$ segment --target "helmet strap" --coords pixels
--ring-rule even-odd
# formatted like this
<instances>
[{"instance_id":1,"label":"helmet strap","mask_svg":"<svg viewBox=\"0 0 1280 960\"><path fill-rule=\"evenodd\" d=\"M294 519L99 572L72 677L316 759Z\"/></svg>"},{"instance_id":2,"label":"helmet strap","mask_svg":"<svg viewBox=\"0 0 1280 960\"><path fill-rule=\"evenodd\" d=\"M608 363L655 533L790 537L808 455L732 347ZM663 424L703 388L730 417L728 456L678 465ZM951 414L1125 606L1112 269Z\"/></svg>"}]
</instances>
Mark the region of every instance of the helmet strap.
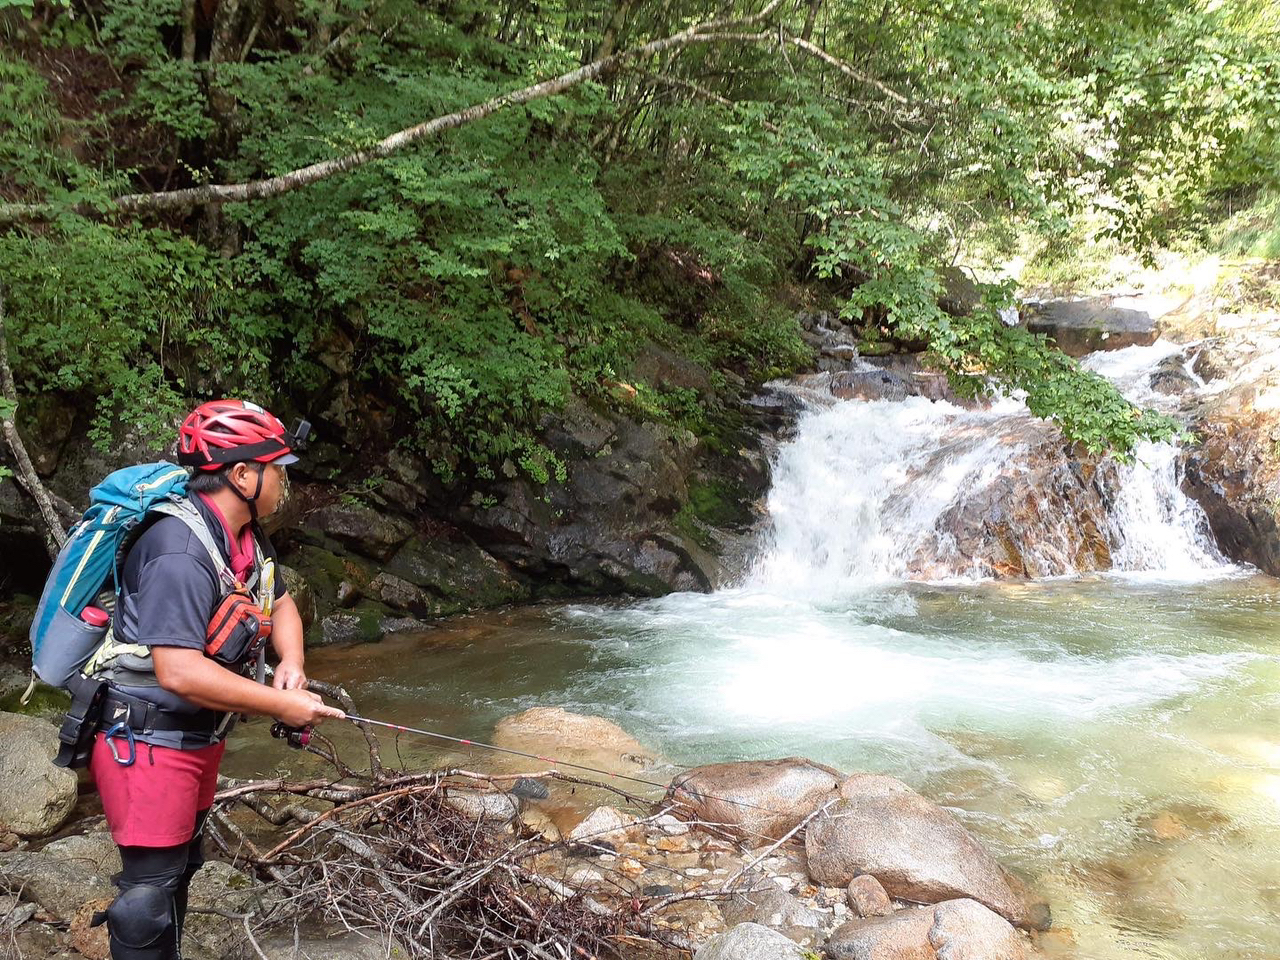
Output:
<instances>
[{"instance_id":1,"label":"helmet strap","mask_svg":"<svg viewBox=\"0 0 1280 960\"><path fill-rule=\"evenodd\" d=\"M251 522L256 523L258 520L257 501L262 491L266 463L255 462L250 465L256 469L257 479L255 490L252 496L247 496L227 477L227 484L237 496L245 502L250 514Z\"/></svg>"}]
</instances>

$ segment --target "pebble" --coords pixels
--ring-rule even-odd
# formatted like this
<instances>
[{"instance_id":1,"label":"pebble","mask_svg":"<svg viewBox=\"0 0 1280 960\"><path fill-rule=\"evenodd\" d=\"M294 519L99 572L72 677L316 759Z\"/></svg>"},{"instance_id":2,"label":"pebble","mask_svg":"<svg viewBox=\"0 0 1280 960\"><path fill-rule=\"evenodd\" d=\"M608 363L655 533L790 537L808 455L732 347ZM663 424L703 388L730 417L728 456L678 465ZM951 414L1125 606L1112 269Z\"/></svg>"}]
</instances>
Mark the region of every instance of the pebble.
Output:
<instances>
[{"instance_id":1,"label":"pebble","mask_svg":"<svg viewBox=\"0 0 1280 960\"><path fill-rule=\"evenodd\" d=\"M611 864L617 861L617 856L613 854L601 854L598 858L599 862L609 864Z\"/></svg>"},{"instance_id":2,"label":"pebble","mask_svg":"<svg viewBox=\"0 0 1280 960\"><path fill-rule=\"evenodd\" d=\"M686 875L693 877L699 877L708 875L710 872L708 869L700 867L692 867L685 871Z\"/></svg>"},{"instance_id":3,"label":"pebble","mask_svg":"<svg viewBox=\"0 0 1280 960\"><path fill-rule=\"evenodd\" d=\"M670 836L688 835L689 831L689 825L670 814L665 814L654 820L654 825L664 833Z\"/></svg>"},{"instance_id":4,"label":"pebble","mask_svg":"<svg viewBox=\"0 0 1280 960\"><path fill-rule=\"evenodd\" d=\"M627 858L622 860L617 869L626 874L632 876L637 876L645 871L645 866L640 862L634 859Z\"/></svg>"}]
</instances>

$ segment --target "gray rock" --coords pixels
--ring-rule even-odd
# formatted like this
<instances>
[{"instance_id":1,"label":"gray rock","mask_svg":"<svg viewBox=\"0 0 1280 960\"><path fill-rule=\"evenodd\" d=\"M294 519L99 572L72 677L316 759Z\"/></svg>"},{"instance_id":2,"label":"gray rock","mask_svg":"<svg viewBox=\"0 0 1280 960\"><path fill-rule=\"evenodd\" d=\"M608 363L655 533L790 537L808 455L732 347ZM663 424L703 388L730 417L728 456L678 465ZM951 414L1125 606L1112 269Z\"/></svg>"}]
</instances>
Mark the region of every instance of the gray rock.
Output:
<instances>
[{"instance_id":1,"label":"gray rock","mask_svg":"<svg viewBox=\"0 0 1280 960\"><path fill-rule=\"evenodd\" d=\"M338 503L323 507L308 516L307 524L349 548L374 559L385 562L395 553L396 549L413 535L415 529L408 521L359 503Z\"/></svg>"},{"instance_id":2,"label":"gray rock","mask_svg":"<svg viewBox=\"0 0 1280 960\"><path fill-rule=\"evenodd\" d=\"M931 907L905 909L890 916L850 921L834 931L826 946L826 953L834 960L1027 960L1031 953L1026 939L1002 918L973 900L961 899L948 901Z\"/></svg>"},{"instance_id":3,"label":"gray rock","mask_svg":"<svg viewBox=\"0 0 1280 960\"><path fill-rule=\"evenodd\" d=\"M288 589L288 595L292 598L301 618L304 630L309 629L316 619L317 611L317 605L315 593L308 580L300 571L283 564L279 564L279 571Z\"/></svg>"},{"instance_id":4,"label":"gray rock","mask_svg":"<svg viewBox=\"0 0 1280 960\"><path fill-rule=\"evenodd\" d=\"M887 370L880 369L848 370L832 374L830 392L839 399L856 399L868 401L879 400L899 401L916 392L913 385L905 379Z\"/></svg>"},{"instance_id":5,"label":"gray rock","mask_svg":"<svg viewBox=\"0 0 1280 960\"><path fill-rule=\"evenodd\" d=\"M859 918L885 916L891 914L894 909L892 902L884 888L873 875L855 876L847 885L847 895L849 903Z\"/></svg>"},{"instance_id":6,"label":"gray rock","mask_svg":"<svg viewBox=\"0 0 1280 960\"><path fill-rule=\"evenodd\" d=\"M501 562L469 540L430 539L425 537L414 537L403 546L390 561L382 577L393 576L411 588L417 588L416 598L417 607L407 604L397 608L413 610L419 614L442 615L480 607L492 607L527 599L530 592Z\"/></svg>"},{"instance_id":7,"label":"gray rock","mask_svg":"<svg viewBox=\"0 0 1280 960\"><path fill-rule=\"evenodd\" d=\"M123 868L118 848L107 831L98 831L89 833L69 836L50 843L42 848L41 853L61 861L78 861L89 866L99 874L109 877L119 872Z\"/></svg>"},{"instance_id":8,"label":"gray rock","mask_svg":"<svg viewBox=\"0 0 1280 960\"><path fill-rule=\"evenodd\" d=\"M466 817L483 822L504 823L513 822L521 813L521 804L519 798L503 792L488 792L450 789L444 802L447 806Z\"/></svg>"},{"instance_id":9,"label":"gray rock","mask_svg":"<svg viewBox=\"0 0 1280 960\"><path fill-rule=\"evenodd\" d=\"M616 846L626 842L636 830L635 818L609 806L603 806L597 808L569 832L569 840L586 843L607 843Z\"/></svg>"},{"instance_id":10,"label":"gray rock","mask_svg":"<svg viewBox=\"0 0 1280 960\"><path fill-rule=\"evenodd\" d=\"M748 840L779 839L825 802L835 797L843 775L833 769L803 758L792 757L783 759L707 765L683 773L672 779L667 795L690 809L697 819L726 826Z\"/></svg>"},{"instance_id":11,"label":"gray rock","mask_svg":"<svg viewBox=\"0 0 1280 960\"><path fill-rule=\"evenodd\" d=\"M382 622L390 612L389 608L367 601L351 611L334 612L324 617L320 622L319 636L312 639L322 645L344 644L377 641L383 634Z\"/></svg>"},{"instance_id":12,"label":"gray rock","mask_svg":"<svg viewBox=\"0 0 1280 960\"><path fill-rule=\"evenodd\" d=\"M0 855L0 887L19 894L24 900L36 902L46 911L61 920L69 923L80 906L88 900L114 896L115 890L107 874L86 859L63 859L38 851L16 851Z\"/></svg>"},{"instance_id":13,"label":"gray rock","mask_svg":"<svg viewBox=\"0 0 1280 960\"><path fill-rule=\"evenodd\" d=\"M198 910L212 908L232 913L263 912L265 895L257 882L250 876L221 861L209 861L193 878L190 890L190 905ZM242 923L209 913L192 912L188 915L183 938L183 955L186 960L218 960L235 955L245 940Z\"/></svg>"},{"instance_id":14,"label":"gray rock","mask_svg":"<svg viewBox=\"0 0 1280 960\"><path fill-rule=\"evenodd\" d=\"M1198 386L1192 376L1187 373L1184 358L1180 355L1174 355L1166 358L1158 364L1155 370L1150 374L1149 381L1151 388L1158 392L1171 395L1183 394L1196 390Z\"/></svg>"},{"instance_id":15,"label":"gray rock","mask_svg":"<svg viewBox=\"0 0 1280 960\"><path fill-rule=\"evenodd\" d=\"M546 426L558 438L551 444L568 463L566 481L541 487L519 478L497 484L491 494L497 501L477 501L464 512L469 530L484 549L536 582L555 581L575 591L660 595L675 590L708 590L726 578L727 569L710 548L713 544L680 513L689 500L688 478L693 474L698 441L690 432L664 425L617 419L605 440L603 424L595 425L586 435L570 436L563 424ZM601 444L593 453L587 453L595 443Z\"/></svg>"},{"instance_id":16,"label":"gray rock","mask_svg":"<svg viewBox=\"0 0 1280 960\"><path fill-rule=\"evenodd\" d=\"M43 837L54 833L70 816L77 797L77 778L73 771L54 766L52 761L58 749L57 728L43 719L0 712L0 740L5 746L0 752L0 825L23 837Z\"/></svg>"},{"instance_id":17,"label":"gray rock","mask_svg":"<svg viewBox=\"0 0 1280 960\"><path fill-rule=\"evenodd\" d=\"M326 937L309 930L295 942L293 936L277 934L266 938L259 938L259 942L265 954L275 960L384 960L408 955L407 950L395 943L387 943L374 931L334 931L332 936Z\"/></svg>"},{"instance_id":18,"label":"gray rock","mask_svg":"<svg viewBox=\"0 0 1280 960\"><path fill-rule=\"evenodd\" d=\"M1047 924L1047 908L1030 906L1023 885L1001 868L983 847L951 814L888 775L861 774L850 777L840 788L841 800L808 826L805 841L809 873L814 880L825 885L847 885L858 873L872 874L892 897L926 903L962 898L975 899L1018 926L1043 929Z\"/></svg>"},{"instance_id":19,"label":"gray rock","mask_svg":"<svg viewBox=\"0 0 1280 960\"><path fill-rule=\"evenodd\" d=\"M822 920L819 914L791 894L775 886L766 889L737 894L719 906L727 924L755 923L776 930L791 940L803 946L814 946L820 943Z\"/></svg>"},{"instance_id":20,"label":"gray rock","mask_svg":"<svg viewBox=\"0 0 1280 960\"><path fill-rule=\"evenodd\" d=\"M1146 311L1112 306L1115 298L1103 296L1089 299L1029 301L1024 306L1028 329L1034 333L1043 333L1052 338L1063 351L1076 358L1098 350L1112 350L1135 345L1150 345L1158 336L1154 319Z\"/></svg>"},{"instance_id":21,"label":"gray rock","mask_svg":"<svg viewBox=\"0 0 1280 960\"><path fill-rule=\"evenodd\" d=\"M694 960L803 960L805 953L802 947L781 934L767 927L754 923L742 923L721 934L710 938L694 953Z\"/></svg>"}]
</instances>

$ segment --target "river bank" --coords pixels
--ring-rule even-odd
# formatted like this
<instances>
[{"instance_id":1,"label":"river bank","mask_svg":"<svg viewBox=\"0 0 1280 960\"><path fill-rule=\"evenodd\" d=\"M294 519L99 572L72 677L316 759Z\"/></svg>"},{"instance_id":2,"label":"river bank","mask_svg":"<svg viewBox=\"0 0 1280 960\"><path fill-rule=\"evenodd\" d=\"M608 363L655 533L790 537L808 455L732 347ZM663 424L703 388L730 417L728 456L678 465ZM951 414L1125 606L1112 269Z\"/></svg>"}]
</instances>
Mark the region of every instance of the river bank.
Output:
<instances>
[{"instance_id":1,"label":"river bank","mask_svg":"<svg viewBox=\"0 0 1280 960\"><path fill-rule=\"evenodd\" d=\"M470 916L474 898L503 893L523 903L548 950L564 944L625 956L671 948L696 951L697 957L799 958L821 949L834 958L887 955L951 946L970 955L1015 959L1032 956L1031 939L1049 928L1049 909L1000 866L953 816L890 776L845 773L801 758L721 764L680 771L664 790L652 772L668 764L612 722L559 709L535 708L502 720L493 736L498 745L560 756L561 774L416 774L383 766L379 750L371 747L369 774L285 782L224 779L209 834L238 867L219 860L199 878L184 955L202 960L269 945L272 956L436 956L436 946L514 937ZM16 892L5 905L6 928L18 955L74 955L106 960L106 937L86 922L111 899L108 877L119 861L99 816L80 817L70 834L60 829L76 798L75 776L49 766L51 725L6 713L0 720L13 749L0 780L0 808L13 829L0 853L0 883ZM411 851L425 844L450 863L443 882ZM471 891L505 861L513 889ZM551 793L565 776L584 795L557 806ZM303 924L306 942L289 952L288 924ZM12 781L16 765L44 790L23 790ZM612 769L622 780L593 780L587 762ZM346 874L341 894L330 890L329 870ZM613 791L612 805L597 806L588 798ZM329 864L314 878L306 864Z\"/></svg>"}]
</instances>

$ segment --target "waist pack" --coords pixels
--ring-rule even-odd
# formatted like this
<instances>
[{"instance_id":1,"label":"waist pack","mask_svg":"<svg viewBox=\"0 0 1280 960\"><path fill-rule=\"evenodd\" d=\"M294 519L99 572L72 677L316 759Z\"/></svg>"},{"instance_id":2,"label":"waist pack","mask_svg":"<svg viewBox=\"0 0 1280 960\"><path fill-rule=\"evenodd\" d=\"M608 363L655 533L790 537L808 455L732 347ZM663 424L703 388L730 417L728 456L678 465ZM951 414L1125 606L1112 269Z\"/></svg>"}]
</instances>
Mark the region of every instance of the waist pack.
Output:
<instances>
[{"instance_id":1,"label":"waist pack","mask_svg":"<svg viewBox=\"0 0 1280 960\"><path fill-rule=\"evenodd\" d=\"M227 595L218 606L210 623L206 637L205 654L224 666L236 667L258 657L272 629L272 619L245 588L237 588Z\"/></svg>"}]
</instances>

